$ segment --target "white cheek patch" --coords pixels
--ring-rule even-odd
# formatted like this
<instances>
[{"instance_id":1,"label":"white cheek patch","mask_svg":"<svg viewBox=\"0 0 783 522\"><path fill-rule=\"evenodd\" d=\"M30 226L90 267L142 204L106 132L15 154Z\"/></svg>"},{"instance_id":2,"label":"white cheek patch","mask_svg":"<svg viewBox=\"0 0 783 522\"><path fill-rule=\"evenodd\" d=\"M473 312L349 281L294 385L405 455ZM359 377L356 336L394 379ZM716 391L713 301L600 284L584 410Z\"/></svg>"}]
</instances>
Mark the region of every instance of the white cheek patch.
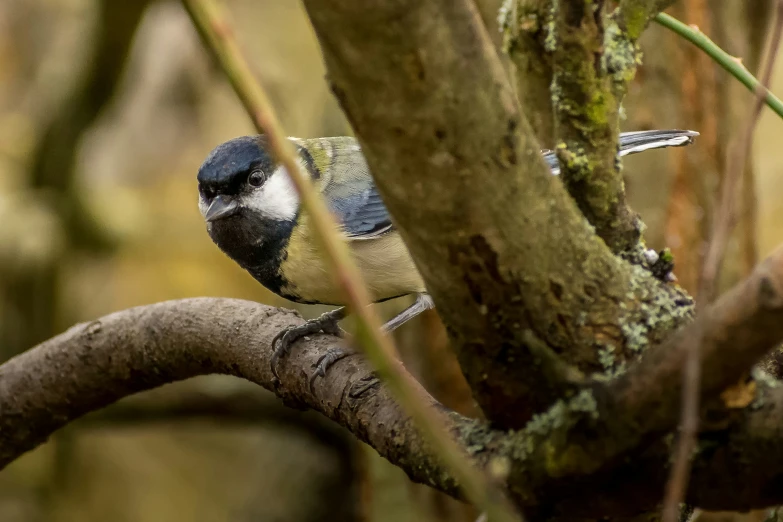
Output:
<instances>
[{"instance_id":1,"label":"white cheek patch","mask_svg":"<svg viewBox=\"0 0 783 522\"><path fill-rule=\"evenodd\" d=\"M299 209L299 197L294 185L284 167L279 166L272 174L262 187L244 197L244 205L257 211L268 218L281 221L293 220Z\"/></svg>"}]
</instances>

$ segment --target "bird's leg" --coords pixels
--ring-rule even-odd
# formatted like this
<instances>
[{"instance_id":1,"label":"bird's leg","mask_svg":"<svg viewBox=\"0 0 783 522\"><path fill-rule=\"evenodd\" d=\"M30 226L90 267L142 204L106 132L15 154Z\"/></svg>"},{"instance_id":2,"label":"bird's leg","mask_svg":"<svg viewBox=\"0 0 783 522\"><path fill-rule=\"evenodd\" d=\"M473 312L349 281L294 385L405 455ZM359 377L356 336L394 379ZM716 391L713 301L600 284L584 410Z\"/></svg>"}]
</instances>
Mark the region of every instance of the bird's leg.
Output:
<instances>
[{"instance_id":1,"label":"bird's leg","mask_svg":"<svg viewBox=\"0 0 783 522\"><path fill-rule=\"evenodd\" d=\"M286 328L277 334L272 341L273 354L270 363L272 372L275 378L278 378L276 367L279 360L290 351L290 348L293 343L305 336L321 332L338 336L342 336L343 332L337 323L346 317L347 311L345 307L341 307L325 313L315 319L309 320L303 324Z\"/></svg>"},{"instance_id":2,"label":"bird's leg","mask_svg":"<svg viewBox=\"0 0 783 522\"><path fill-rule=\"evenodd\" d=\"M387 333L391 332L406 322L427 310L434 308L434 303L428 293L418 293L415 302L401 312L382 326L382 330ZM317 377L325 377L326 371L337 361L351 354L351 352L338 348L331 348L327 353L320 357L315 366L316 368L310 379L311 388L314 381Z\"/></svg>"},{"instance_id":3,"label":"bird's leg","mask_svg":"<svg viewBox=\"0 0 783 522\"><path fill-rule=\"evenodd\" d=\"M403 324L424 312L431 309L434 309L434 302L428 293L420 293L416 295L416 301L397 315L385 323L382 328L386 332L392 332Z\"/></svg>"}]
</instances>

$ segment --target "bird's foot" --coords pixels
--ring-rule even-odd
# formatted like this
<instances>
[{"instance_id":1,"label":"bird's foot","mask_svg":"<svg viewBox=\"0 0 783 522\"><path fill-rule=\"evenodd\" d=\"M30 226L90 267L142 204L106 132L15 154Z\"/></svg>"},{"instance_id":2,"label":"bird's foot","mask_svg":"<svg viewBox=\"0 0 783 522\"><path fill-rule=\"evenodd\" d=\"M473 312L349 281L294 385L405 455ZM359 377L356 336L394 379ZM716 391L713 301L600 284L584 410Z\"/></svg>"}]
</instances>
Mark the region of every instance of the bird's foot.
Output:
<instances>
[{"instance_id":1,"label":"bird's foot","mask_svg":"<svg viewBox=\"0 0 783 522\"><path fill-rule=\"evenodd\" d=\"M318 318L308 321L303 324L286 328L277 334L272 342L273 355L270 362L272 374L274 375L275 379L279 379L276 368L280 359L290 352L291 345L298 340L306 336L322 332L342 337L344 332L337 323L345 317L345 308L339 308L325 313ZM332 363L327 363L326 368ZM320 366L321 360L318 361Z\"/></svg>"},{"instance_id":2,"label":"bird's foot","mask_svg":"<svg viewBox=\"0 0 783 522\"><path fill-rule=\"evenodd\" d=\"M310 389L312 391L315 380L319 377L325 377L326 373L331 366L338 361L354 353L354 352L348 350L344 350L340 348L332 348L327 351L328 352L319 358L315 365L315 369L310 377L309 382Z\"/></svg>"}]
</instances>

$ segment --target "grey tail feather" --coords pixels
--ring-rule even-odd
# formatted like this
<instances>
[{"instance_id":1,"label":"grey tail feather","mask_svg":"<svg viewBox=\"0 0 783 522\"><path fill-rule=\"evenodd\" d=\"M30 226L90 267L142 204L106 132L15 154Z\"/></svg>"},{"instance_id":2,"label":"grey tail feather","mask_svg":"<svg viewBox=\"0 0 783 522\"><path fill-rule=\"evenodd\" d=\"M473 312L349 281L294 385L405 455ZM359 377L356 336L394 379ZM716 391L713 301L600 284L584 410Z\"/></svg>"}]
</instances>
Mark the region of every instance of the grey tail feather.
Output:
<instances>
[{"instance_id":1,"label":"grey tail feather","mask_svg":"<svg viewBox=\"0 0 783 522\"><path fill-rule=\"evenodd\" d=\"M669 147L682 146L692 143L694 137L699 135L698 132L687 130L652 130L648 131L629 132L620 134L620 156L624 156L653 149Z\"/></svg>"},{"instance_id":2,"label":"grey tail feather","mask_svg":"<svg viewBox=\"0 0 783 522\"><path fill-rule=\"evenodd\" d=\"M699 132L688 130L650 130L646 131L625 132L620 134L620 149L619 156L624 156L658 148L684 146L692 143L694 137L699 135ZM558 175L560 171L558 161L554 152L546 149L542 153L553 174Z\"/></svg>"}]
</instances>

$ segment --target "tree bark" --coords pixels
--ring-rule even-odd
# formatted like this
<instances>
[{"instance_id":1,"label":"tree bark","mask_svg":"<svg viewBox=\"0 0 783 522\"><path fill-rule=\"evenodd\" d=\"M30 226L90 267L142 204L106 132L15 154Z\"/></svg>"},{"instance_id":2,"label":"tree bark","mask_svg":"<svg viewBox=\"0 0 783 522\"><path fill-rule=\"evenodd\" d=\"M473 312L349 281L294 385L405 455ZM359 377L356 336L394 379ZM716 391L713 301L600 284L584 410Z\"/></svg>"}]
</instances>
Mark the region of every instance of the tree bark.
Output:
<instances>
[{"instance_id":1,"label":"tree bark","mask_svg":"<svg viewBox=\"0 0 783 522\"><path fill-rule=\"evenodd\" d=\"M0 466L42 443L55 430L90 411L101 408L126 395L199 374L222 373L243 377L271 390L292 407L313 408L350 430L414 479L456 496L459 486L441 465L412 423L358 355L345 358L311 388L308 378L317 359L335 346L334 338L322 335L295 345L293 353L281 364L279 381L271 375L269 346L275 333L285 326L302 321L291 314L251 302L220 299L195 299L162 303L119 312L87 324L79 325L0 366ZM702 331L708 332L701 349L703 370L702 393L713 400L783 337L780 318L783 307L783 250L779 250L756 270L753 276L718 301L696 324L685 328L668 343L652 348L644 359L615 383L586 383L573 397L562 399L520 431L505 432L445 410L420 388L421 401L429 402L476 465L489 470L500 458L508 470L505 480L510 495L520 507L539 515L553 510L576 482L597 475L618 464L673 428L678 418L682 361ZM608 502L612 492L600 491L602 501L593 505L599 513ZM752 500L734 498L740 504L775 497L775 492L763 497L747 493ZM743 455L763 459L766 453L749 451Z\"/></svg>"},{"instance_id":2,"label":"tree bark","mask_svg":"<svg viewBox=\"0 0 783 522\"><path fill-rule=\"evenodd\" d=\"M361 142L381 194L414 257L444 321L473 393L488 418L499 426L520 427L556 400L568 386L549 373L528 371L542 360L542 346L587 373L613 371L691 317L691 300L676 287L656 280L649 272L618 259L595 234L557 179L548 174L540 158L539 147L477 12L470 2L381 2L361 8L341 0L311 0L305 3L322 45L331 83ZM532 347L532 336L544 342Z\"/></svg>"}]
</instances>

